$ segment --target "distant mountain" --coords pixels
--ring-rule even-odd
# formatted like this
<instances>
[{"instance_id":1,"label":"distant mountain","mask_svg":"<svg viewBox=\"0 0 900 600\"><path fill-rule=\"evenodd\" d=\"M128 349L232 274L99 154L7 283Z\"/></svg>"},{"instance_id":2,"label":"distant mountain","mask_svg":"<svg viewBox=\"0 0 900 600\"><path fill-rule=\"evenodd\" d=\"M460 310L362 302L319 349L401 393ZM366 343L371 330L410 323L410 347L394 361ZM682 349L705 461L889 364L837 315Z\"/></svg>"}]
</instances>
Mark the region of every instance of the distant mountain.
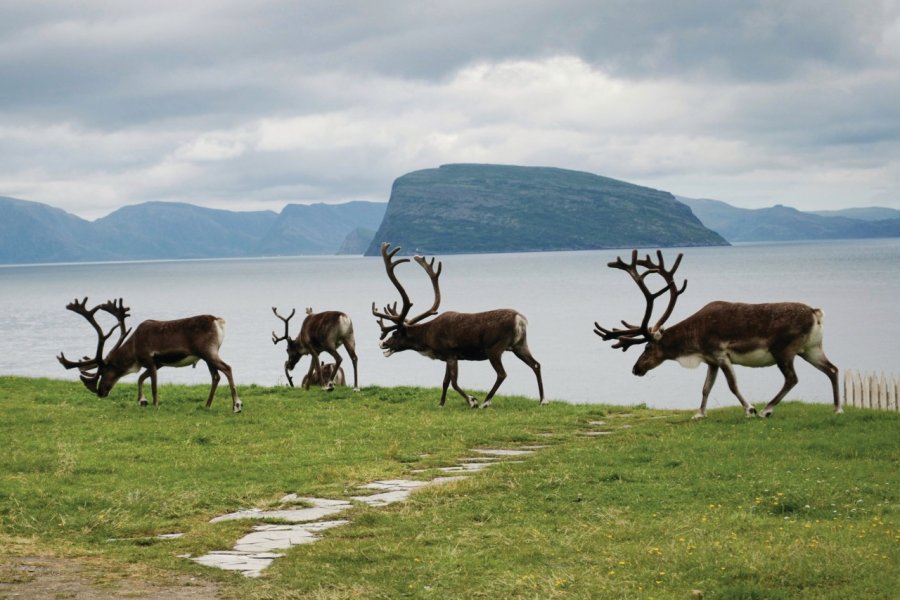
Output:
<instances>
[{"instance_id":1,"label":"distant mountain","mask_svg":"<svg viewBox=\"0 0 900 600\"><path fill-rule=\"evenodd\" d=\"M878 221L896 219L900 218L900 210L883 207L863 207L861 208L854 208L835 210L811 211L809 213L821 216L833 217L836 216L862 220L867 221Z\"/></svg>"},{"instance_id":2,"label":"distant mountain","mask_svg":"<svg viewBox=\"0 0 900 600\"><path fill-rule=\"evenodd\" d=\"M294 204L287 205L259 244L258 251L261 255L334 254L339 252L348 235L361 228L375 231L381 223L387 204L358 201L335 205L319 204L306 205ZM357 253L362 254L364 248Z\"/></svg>"},{"instance_id":3,"label":"distant mountain","mask_svg":"<svg viewBox=\"0 0 900 600\"><path fill-rule=\"evenodd\" d=\"M338 205L288 205L280 214L271 211L239 212L204 208L185 203L151 202L121 208L107 216L92 222L44 204L0 196L0 264L200 258L317 254L336 254L351 234L368 231L372 233L378 226L386 208L386 203L354 202Z\"/></svg>"},{"instance_id":4,"label":"distant mountain","mask_svg":"<svg viewBox=\"0 0 900 600\"><path fill-rule=\"evenodd\" d=\"M91 239L92 223L58 209L42 204L6 197L0 197L0 263L36 263L91 260L96 253Z\"/></svg>"},{"instance_id":5,"label":"distant mountain","mask_svg":"<svg viewBox=\"0 0 900 600\"><path fill-rule=\"evenodd\" d=\"M184 203L149 202L124 207L94 222L95 231L113 255L107 260L233 257L257 255L260 243L278 220L278 215L273 211L241 212L204 208Z\"/></svg>"},{"instance_id":6,"label":"distant mountain","mask_svg":"<svg viewBox=\"0 0 900 600\"><path fill-rule=\"evenodd\" d=\"M680 201L690 206L696 216L708 227L732 242L811 240L900 237L900 218L873 221L843 216L824 216L780 205L761 209L742 209L717 200L677 197ZM868 209L851 209L852 211Z\"/></svg>"},{"instance_id":7,"label":"distant mountain","mask_svg":"<svg viewBox=\"0 0 900 600\"><path fill-rule=\"evenodd\" d=\"M338 251L337 254L342 255L360 255L364 254L374 238L376 231L370 228L358 227L349 233L346 237Z\"/></svg>"},{"instance_id":8,"label":"distant mountain","mask_svg":"<svg viewBox=\"0 0 900 600\"><path fill-rule=\"evenodd\" d=\"M453 164L409 173L395 180L385 216L366 254L378 255L382 240L403 246L406 252L436 254L568 250L607 248L728 245L720 235L704 227L686 206L676 200L672 194L584 172L554 168L475 164Z\"/></svg>"}]
</instances>

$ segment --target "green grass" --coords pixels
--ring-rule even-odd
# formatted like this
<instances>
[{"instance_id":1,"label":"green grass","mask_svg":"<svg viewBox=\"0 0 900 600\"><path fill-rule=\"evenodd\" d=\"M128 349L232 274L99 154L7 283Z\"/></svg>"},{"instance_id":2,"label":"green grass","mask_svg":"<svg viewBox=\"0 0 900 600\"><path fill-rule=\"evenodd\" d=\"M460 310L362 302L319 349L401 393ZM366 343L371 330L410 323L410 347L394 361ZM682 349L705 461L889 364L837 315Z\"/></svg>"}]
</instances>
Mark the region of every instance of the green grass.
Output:
<instances>
[{"instance_id":1,"label":"green grass","mask_svg":"<svg viewBox=\"0 0 900 600\"><path fill-rule=\"evenodd\" d=\"M828 406L785 402L770 420L744 418L740 407L711 411L705 422L690 421L691 412L557 403L542 407L525 398L497 397L489 410L471 411L457 397L438 409L439 391L402 387L326 392L242 386L245 413L233 416L225 393L205 410L206 386L160 386L160 408L139 409L133 385L118 385L108 399L93 398L79 383L0 377L0 442L0 558L18 555L66 556L101 561L111 573L140 571L148 579L183 574L216 581L227 596L238 598L563 598L690 598L697 590L705 599L900 597L900 519L898 513L900 415L851 409L835 417ZM411 477L410 470L452 465L475 447L512 447L531 444L548 446L521 462L506 462L456 483L420 490L409 501L383 508L355 507L349 525L329 530L320 542L292 549L256 580L200 566L179 556L229 548L253 525L248 522L208 523L212 517L241 508L273 506L286 492L335 498L358 494L355 486L377 479ZM609 436L584 437L593 420L605 420ZM161 541L155 535L183 531L184 538Z\"/></svg>"}]
</instances>

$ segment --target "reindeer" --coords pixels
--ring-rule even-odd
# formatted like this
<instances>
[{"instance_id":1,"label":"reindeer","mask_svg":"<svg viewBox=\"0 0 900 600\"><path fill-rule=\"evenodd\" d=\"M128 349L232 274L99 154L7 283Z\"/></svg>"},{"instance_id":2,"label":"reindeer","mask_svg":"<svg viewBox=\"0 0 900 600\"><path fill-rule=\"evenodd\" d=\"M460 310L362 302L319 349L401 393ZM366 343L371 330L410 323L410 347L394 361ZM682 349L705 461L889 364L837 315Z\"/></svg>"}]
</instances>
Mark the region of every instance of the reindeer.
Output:
<instances>
[{"instance_id":1,"label":"reindeer","mask_svg":"<svg viewBox=\"0 0 900 600\"><path fill-rule=\"evenodd\" d=\"M309 385L323 385L323 382L332 381L336 387L346 386L346 381L343 368L335 369L335 363L324 363L321 366L322 376L321 380L315 371L304 375L301 386L308 390Z\"/></svg>"},{"instance_id":2,"label":"reindeer","mask_svg":"<svg viewBox=\"0 0 900 600\"><path fill-rule=\"evenodd\" d=\"M355 340L352 322L346 314L336 311L327 311L320 313L313 313L312 307L306 310L307 315L296 338L292 339L289 334L289 321L295 314L296 308L285 318L279 314L276 307L272 307L273 312L284 324L284 335L278 336L273 330L272 335L273 344L277 344L282 340L286 341L288 358L284 364L284 372L290 386L295 387L290 373L304 355L310 354L312 359L309 370L302 383L303 389L308 390L311 381L318 381L325 390L332 391L335 386L335 379L339 373L343 379L342 359L336 350L343 345L351 359L354 375L354 391L359 391L357 373L357 356L355 350ZM319 359L319 354L324 351L331 355L335 361L332 373L325 377Z\"/></svg>"},{"instance_id":3,"label":"reindeer","mask_svg":"<svg viewBox=\"0 0 900 600\"><path fill-rule=\"evenodd\" d=\"M210 408L220 379L219 370L226 375L231 392L233 412L238 413L242 411L242 403L237 394L230 366L220 358L218 352L224 338L225 320L211 315L200 315L182 319L165 321L147 320L139 324L129 338L130 328L126 329L125 321L131 308L125 307L121 298L116 302L112 300L88 309L86 296L83 301L73 300L65 308L84 317L94 328L99 338L95 358L85 357L79 361L69 361L62 352L57 358L66 369L79 368L81 381L93 393L102 398L106 397L122 376L145 369L138 379L138 402L140 406L148 405L142 389L144 380L150 376L153 405L158 406L157 371L162 366L182 367L195 364L200 360L206 361L212 380L206 407ZM98 311L106 312L117 319L117 323L105 334L96 317ZM104 344L119 329L119 338L104 359Z\"/></svg>"},{"instance_id":4,"label":"reindeer","mask_svg":"<svg viewBox=\"0 0 900 600\"><path fill-rule=\"evenodd\" d=\"M838 369L827 358L822 348L823 328L823 311L798 302L751 304L714 301L682 321L666 329L662 327L673 311L677 299L686 289L687 279L679 290L673 278L683 256L679 254L671 269L666 269L661 251L657 251L658 262L653 262L649 255L638 261L638 251L634 250L629 264L618 258L607 266L626 271L639 287L646 300L646 308L641 324L637 326L621 321L626 329L606 329L595 322L595 333L605 341L616 340L612 347L625 351L633 345L647 344L633 368L634 375L642 376L666 360L676 360L683 366L694 368L704 362L708 367L700 408L693 418L705 418L708 396L720 369L724 372L729 388L741 403L747 416L757 415L756 409L744 399L737 387L733 365L756 367L777 365L786 379L782 388L763 410L762 417L772 416L775 407L798 382L793 363L795 357L799 356L827 375L832 385L835 414L842 414L838 386ZM662 315L653 326L649 326L655 299L668 292L669 303ZM654 293L649 290L645 281L649 275L659 275L666 285Z\"/></svg>"},{"instance_id":5,"label":"reindeer","mask_svg":"<svg viewBox=\"0 0 900 600\"><path fill-rule=\"evenodd\" d=\"M395 275L397 265L411 261L407 258L393 260L401 248L397 247L389 251L390 244L385 242L380 247L388 277L400 294L402 306L398 313L397 302L379 312L372 303L372 312L381 327L380 345L386 358L397 352L412 349L423 355L446 363L440 406L444 406L449 384L463 397L471 408L478 407L478 400L461 389L457 382L459 360L489 361L497 375L496 381L482 403L481 408L490 407L492 398L506 377L500 356L507 350L511 351L533 370L537 379L541 406L546 404L539 364L530 353L526 338L527 319L514 309L502 309L476 313L445 312L426 322L421 323L425 318L436 315L441 299L438 279L443 265L439 262L434 269L435 258L428 262L423 256L415 256L414 260L425 270L431 281L434 293L434 302L429 309L414 317L407 318L412 304L406 292ZM393 324L386 326L385 319Z\"/></svg>"}]
</instances>

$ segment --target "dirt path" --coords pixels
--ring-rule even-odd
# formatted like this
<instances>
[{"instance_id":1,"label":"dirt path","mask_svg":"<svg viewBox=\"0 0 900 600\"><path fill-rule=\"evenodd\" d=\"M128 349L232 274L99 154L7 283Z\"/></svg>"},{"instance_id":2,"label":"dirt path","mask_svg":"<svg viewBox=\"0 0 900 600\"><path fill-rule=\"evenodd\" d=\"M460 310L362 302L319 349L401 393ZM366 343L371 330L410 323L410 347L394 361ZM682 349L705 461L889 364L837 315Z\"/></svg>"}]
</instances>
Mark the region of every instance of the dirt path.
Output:
<instances>
[{"instance_id":1,"label":"dirt path","mask_svg":"<svg viewBox=\"0 0 900 600\"><path fill-rule=\"evenodd\" d=\"M0 599L103 600L135 599L212 600L219 598L218 586L213 583L186 576L177 577L162 583L139 576L130 577L126 574L111 574L99 563L67 558L25 556L0 558Z\"/></svg>"}]
</instances>

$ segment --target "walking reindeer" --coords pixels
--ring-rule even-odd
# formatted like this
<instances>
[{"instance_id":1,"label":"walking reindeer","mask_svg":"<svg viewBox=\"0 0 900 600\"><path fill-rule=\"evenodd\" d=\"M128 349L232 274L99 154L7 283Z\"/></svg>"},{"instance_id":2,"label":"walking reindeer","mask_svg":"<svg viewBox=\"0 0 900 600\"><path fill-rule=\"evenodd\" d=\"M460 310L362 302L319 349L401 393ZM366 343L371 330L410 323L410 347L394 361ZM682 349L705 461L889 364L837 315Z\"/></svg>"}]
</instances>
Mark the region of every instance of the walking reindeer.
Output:
<instances>
[{"instance_id":1,"label":"walking reindeer","mask_svg":"<svg viewBox=\"0 0 900 600\"><path fill-rule=\"evenodd\" d=\"M457 383L458 361L489 361L497 375L495 383L481 404L482 408L490 406L492 398L506 377L500 356L506 351L511 351L533 370L537 379L541 405L545 404L540 365L531 354L526 340L527 319L514 309L502 309L476 313L445 312L428 321L421 321L436 314L441 301L441 296L438 279L441 272L441 262L434 268L435 258L429 261L418 255L413 259L424 269L431 281L434 294L434 302L429 309L413 317L408 317L412 304L407 293L396 277L395 270L398 265L409 262L410 258L394 259L401 247L389 250L390 244L382 243L381 252L388 277L400 294L402 305L398 312L396 302L378 311L373 301L372 312L381 327L380 345L386 357L403 350L414 350L423 355L446 363L440 406L444 405L449 384L474 408L479 405L477 399L464 391Z\"/></svg>"},{"instance_id":2,"label":"walking reindeer","mask_svg":"<svg viewBox=\"0 0 900 600\"><path fill-rule=\"evenodd\" d=\"M663 325L672 313L677 299L686 289L687 279L679 289L673 278L683 256L679 254L670 270L666 268L661 251L657 251L657 262L648 255L640 260L635 249L628 264L619 258L607 266L625 271L638 286L645 298L646 306L640 326L621 321L625 329L607 329L595 323L595 333L605 341L616 340L612 347L627 351L632 345L647 344L633 368L633 373L640 377L666 360L677 360L682 366L695 367L704 362L708 367L700 408L693 418L705 418L707 400L719 370L723 371L730 389L743 406L747 416L756 415L756 409L743 398L737 386L733 365L756 367L777 365L785 379L781 389L762 411L764 417L771 416L775 407L798 382L793 362L797 355L828 376L832 386L835 413L842 413L838 385L838 368L827 359L822 347L823 333L823 310L800 303L790 302L755 304L714 301L679 323L664 329ZM649 326L655 299L668 293L668 305L654 325ZM646 281L651 274L661 277L665 285L657 291L649 291Z\"/></svg>"}]
</instances>

